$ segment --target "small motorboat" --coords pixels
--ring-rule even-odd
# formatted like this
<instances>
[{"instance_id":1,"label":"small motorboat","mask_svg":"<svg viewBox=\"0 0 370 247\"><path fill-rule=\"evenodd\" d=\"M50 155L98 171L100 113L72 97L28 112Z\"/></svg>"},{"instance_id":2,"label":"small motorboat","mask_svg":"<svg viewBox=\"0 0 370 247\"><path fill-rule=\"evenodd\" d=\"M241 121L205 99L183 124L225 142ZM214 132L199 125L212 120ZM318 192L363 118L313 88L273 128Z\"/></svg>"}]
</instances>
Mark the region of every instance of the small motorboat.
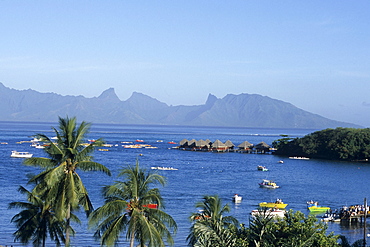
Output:
<instances>
[{"instance_id":1,"label":"small motorboat","mask_svg":"<svg viewBox=\"0 0 370 247\"><path fill-rule=\"evenodd\" d=\"M259 165L258 167L257 165L257 170L262 171L268 171L268 169L264 166Z\"/></svg>"},{"instance_id":2,"label":"small motorboat","mask_svg":"<svg viewBox=\"0 0 370 247\"><path fill-rule=\"evenodd\" d=\"M151 169L158 170L179 170L177 168L169 167L162 167L159 166L155 167L151 167Z\"/></svg>"},{"instance_id":3,"label":"small motorboat","mask_svg":"<svg viewBox=\"0 0 370 247\"><path fill-rule=\"evenodd\" d=\"M259 186L262 188L266 188L273 189L279 188L279 187L276 183L271 180L262 179L264 180L260 183L259 182Z\"/></svg>"},{"instance_id":4,"label":"small motorboat","mask_svg":"<svg viewBox=\"0 0 370 247\"><path fill-rule=\"evenodd\" d=\"M321 218L321 221L328 222L340 222L341 220L340 215L336 213L328 213L324 214Z\"/></svg>"},{"instance_id":5,"label":"small motorboat","mask_svg":"<svg viewBox=\"0 0 370 247\"><path fill-rule=\"evenodd\" d=\"M242 197L237 194L236 193L233 197L233 201L236 203L241 203L242 199Z\"/></svg>"},{"instance_id":6,"label":"small motorboat","mask_svg":"<svg viewBox=\"0 0 370 247\"><path fill-rule=\"evenodd\" d=\"M12 151L10 157L21 158L30 158L34 155L28 152L22 152Z\"/></svg>"},{"instance_id":7,"label":"small motorboat","mask_svg":"<svg viewBox=\"0 0 370 247\"><path fill-rule=\"evenodd\" d=\"M292 156L288 158L291 159L295 159L304 160L308 160L311 158L306 157Z\"/></svg>"},{"instance_id":8,"label":"small motorboat","mask_svg":"<svg viewBox=\"0 0 370 247\"><path fill-rule=\"evenodd\" d=\"M263 202L259 203L259 207L266 208L264 207L271 208L285 209L288 204L284 203L283 202L281 199L278 199L274 202Z\"/></svg>"},{"instance_id":9,"label":"small motorboat","mask_svg":"<svg viewBox=\"0 0 370 247\"><path fill-rule=\"evenodd\" d=\"M278 163L284 163L284 161L283 160L279 160Z\"/></svg>"},{"instance_id":10,"label":"small motorboat","mask_svg":"<svg viewBox=\"0 0 370 247\"><path fill-rule=\"evenodd\" d=\"M323 213L329 211L330 211L330 207L316 206L312 206L308 207L308 208L311 214L312 213Z\"/></svg>"},{"instance_id":11,"label":"small motorboat","mask_svg":"<svg viewBox=\"0 0 370 247\"><path fill-rule=\"evenodd\" d=\"M285 210L269 208L270 209L260 210L253 210L251 211L251 215L255 217L258 216L275 217L279 218L283 218L285 214L286 211Z\"/></svg>"}]
</instances>

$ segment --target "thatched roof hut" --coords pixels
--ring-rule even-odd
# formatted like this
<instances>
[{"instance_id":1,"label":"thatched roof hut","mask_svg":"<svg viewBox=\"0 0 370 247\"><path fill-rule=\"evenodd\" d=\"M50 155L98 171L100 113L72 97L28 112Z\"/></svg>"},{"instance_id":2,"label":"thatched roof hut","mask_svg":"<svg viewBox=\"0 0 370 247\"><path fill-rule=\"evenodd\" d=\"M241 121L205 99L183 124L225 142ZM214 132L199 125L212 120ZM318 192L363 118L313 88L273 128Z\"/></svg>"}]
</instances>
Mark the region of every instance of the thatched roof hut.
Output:
<instances>
[{"instance_id":1,"label":"thatched roof hut","mask_svg":"<svg viewBox=\"0 0 370 247\"><path fill-rule=\"evenodd\" d=\"M209 144L205 141L201 139L201 140L196 141L195 143L196 147L209 147Z\"/></svg>"},{"instance_id":2,"label":"thatched roof hut","mask_svg":"<svg viewBox=\"0 0 370 247\"><path fill-rule=\"evenodd\" d=\"M239 149L245 149L243 150L247 149L251 149L253 146L253 144L249 143L251 142L245 141L243 142L237 146Z\"/></svg>"},{"instance_id":3,"label":"thatched roof hut","mask_svg":"<svg viewBox=\"0 0 370 247\"><path fill-rule=\"evenodd\" d=\"M261 142L255 146L256 151L262 153L269 152L270 150L270 146L264 142Z\"/></svg>"},{"instance_id":4,"label":"thatched roof hut","mask_svg":"<svg viewBox=\"0 0 370 247\"><path fill-rule=\"evenodd\" d=\"M224 144L229 148L233 149L235 146L230 140L227 140Z\"/></svg>"},{"instance_id":5,"label":"thatched roof hut","mask_svg":"<svg viewBox=\"0 0 370 247\"><path fill-rule=\"evenodd\" d=\"M212 147L215 148L226 147L226 145L224 143L217 139L216 141L212 143Z\"/></svg>"},{"instance_id":6,"label":"thatched roof hut","mask_svg":"<svg viewBox=\"0 0 370 247\"><path fill-rule=\"evenodd\" d=\"M188 146L191 147L195 147L196 145L196 141L197 140L193 139L189 141L188 142Z\"/></svg>"},{"instance_id":7,"label":"thatched roof hut","mask_svg":"<svg viewBox=\"0 0 370 247\"><path fill-rule=\"evenodd\" d=\"M184 139L180 141L179 144L181 146L187 146L189 141L186 139Z\"/></svg>"}]
</instances>

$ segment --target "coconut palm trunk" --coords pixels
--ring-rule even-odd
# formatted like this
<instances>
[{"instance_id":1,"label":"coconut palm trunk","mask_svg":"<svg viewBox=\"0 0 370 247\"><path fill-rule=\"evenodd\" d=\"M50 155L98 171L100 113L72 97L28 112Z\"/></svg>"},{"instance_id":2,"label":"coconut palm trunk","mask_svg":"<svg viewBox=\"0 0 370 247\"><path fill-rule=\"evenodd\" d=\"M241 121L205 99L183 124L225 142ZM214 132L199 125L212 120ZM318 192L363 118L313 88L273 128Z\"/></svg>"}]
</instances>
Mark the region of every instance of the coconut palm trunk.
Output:
<instances>
[{"instance_id":1,"label":"coconut palm trunk","mask_svg":"<svg viewBox=\"0 0 370 247\"><path fill-rule=\"evenodd\" d=\"M134 247L135 241L135 236L133 233L130 238L130 247Z\"/></svg>"},{"instance_id":2,"label":"coconut palm trunk","mask_svg":"<svg viewBox=\"0 0 370 247\"><path fill-rule=\"evenodd\" d=\"M70 220L71 212L70 214L71 208L71 206L69 202L67 211L66 216L66 224L65 235L66 243L65 241L65 246L68 247L70 246Z\"/></svg>"}]
</instances>

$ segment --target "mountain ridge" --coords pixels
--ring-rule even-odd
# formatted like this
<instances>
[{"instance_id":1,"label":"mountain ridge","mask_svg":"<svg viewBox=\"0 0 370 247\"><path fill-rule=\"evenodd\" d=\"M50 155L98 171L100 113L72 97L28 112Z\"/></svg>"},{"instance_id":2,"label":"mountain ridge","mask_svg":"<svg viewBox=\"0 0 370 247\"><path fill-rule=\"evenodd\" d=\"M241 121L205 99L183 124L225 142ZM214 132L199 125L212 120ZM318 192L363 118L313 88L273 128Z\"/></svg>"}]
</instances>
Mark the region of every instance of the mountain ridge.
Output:
<instances>
[{"instance_id":1,"label":"mountain ridge","mask_svg":"<svg viewBox=\"0 0 370 247\"><path fill-rule=\"evenodd\" d=\"M96 123L137 124L176 125L205 126L244 127L277 128L298 128L317 129L343 127L362 127L358 125L332 120L313 113L308 112L296 107L290 103L257 94L242 93L238 95L228 94L222 98L209 94L204 104L188 106L184 105L170 106L147 95L134 91L128 100L122 101L116 94L114 88L109 88L101 93L98 97L88 98L81 96L64 96L54 93L41 93L31 89L23 90L12 89L5 86L0 82L0 121L30 121L53 122L60 116L75 116L80 120Z\"/></svg>"}]
</instances>

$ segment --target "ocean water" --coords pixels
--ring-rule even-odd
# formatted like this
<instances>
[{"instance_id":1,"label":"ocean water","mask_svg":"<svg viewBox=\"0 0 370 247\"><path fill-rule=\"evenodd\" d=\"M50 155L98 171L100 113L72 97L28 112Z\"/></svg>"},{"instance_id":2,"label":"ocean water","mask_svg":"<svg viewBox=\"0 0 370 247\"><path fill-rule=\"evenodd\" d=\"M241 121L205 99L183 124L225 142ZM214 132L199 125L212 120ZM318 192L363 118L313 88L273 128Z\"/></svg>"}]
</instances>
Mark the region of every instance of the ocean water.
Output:
<instances>
[{"instance_id":1,"label":"ocean water","mask_svg":"<svg viewBox=\"0 0 370 247\"><path fill-rule=\"evenodd\" d=\"M167 178L166 186L160 188L166 206L165 211L175 219L178 225L178 231L175 237L175 246L186 246L186 238L189 233L190 224L189 217L192 212L196 212L195 203L201 200L204 195L219 195L225 203L230 204L232 209L230 213L242 223L248 224L251 210L256 209L260 201L273 201L280 197L288 205L287 209L299 210L307 214L306 201L311 200L319 201L320 205L328 206L334 209L355 204L363 204L365 198L369 198L369 189L370 167L364 163L344 162L317 160L293 160L269 154L218 153L183 151L172 148L177 145L167 143L173 141L177 143L183 139L205 139L225 141L230 139L236 146L246 140L255 145L263 141L270 144L284 134L294 137L301 137L316 130L284 129L231 128L175 126L168 126L93 124L88 139L103 138L108 144L112 144L108 151L98 151L94 153L95 161L102 163L112 171L112 177L99 173L79 172L88 190L95 208L101 206L104 200L101 196L101 186L112 184L116 180L119 170L131 165L138 159L141 167L148 169L153 166L173 167L179 169L174 171L156 171ZM9 158L12 150L32 152L36 157L43 156L43 150L34 148L27 142L20 144L16 142L31 140L34 134L41 133L53 136L52 127L57 127L57 123L28 123L0 122L0 144L0 154L0 176L2 188L0 195L0 245L22 246L20 243L14 243L12 235L16 230L10 219L20 211L16 209L8 210L8 203L15 201L24 201L24 197L17 192L19 185L27 186L27 173L37 174L40 170L22 165L22 158ZM100 246L93 238L93 230L88 229L83 213L79 213L82 224L73 226L77 233L72 239L72 246ZM363 237L363 230L360 224L349 225L338 223L328 223L328 232L346 235L352 242ZM122 146L127 142L136 143L137 138L157 148L153 149L129 149ZM280 189L272 190L259 188L258 183L263 179L272 179L279 185ZM243 197L241 204L234 204L231 197L236 193ZM266 172L257 171L257 165L264 165L270 170ZM284 164L278 163L283 158Z\"/></svg>"}]
</instances>

